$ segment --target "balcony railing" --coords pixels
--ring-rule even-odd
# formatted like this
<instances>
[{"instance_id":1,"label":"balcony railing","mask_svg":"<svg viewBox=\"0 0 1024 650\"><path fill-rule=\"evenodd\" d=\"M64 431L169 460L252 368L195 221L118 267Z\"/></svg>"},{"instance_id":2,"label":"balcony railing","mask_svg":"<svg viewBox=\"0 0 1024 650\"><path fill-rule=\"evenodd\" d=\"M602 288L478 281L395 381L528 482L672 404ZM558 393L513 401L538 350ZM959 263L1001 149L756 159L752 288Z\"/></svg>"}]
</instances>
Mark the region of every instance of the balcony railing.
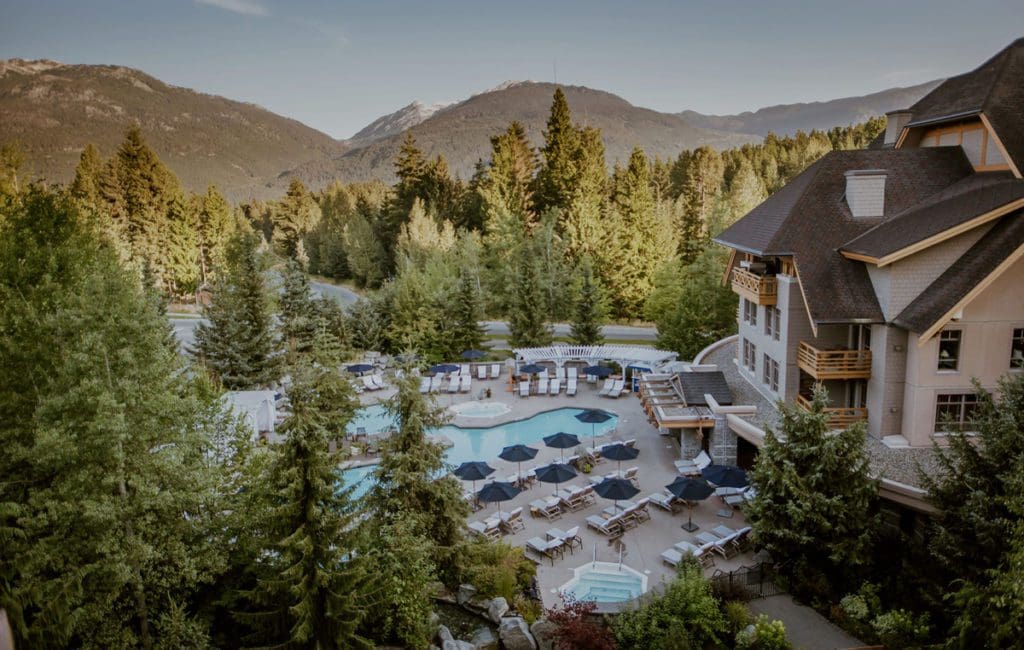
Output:
<instances>
[{"instance_id":1,"label":"balcony railing","mask_svg":"<svg viewBox=\"0 0 1024 650\"><path fill-rule=\"evenodd\" d=\"M872 358L870 350L851 350L847 349L833 350L821 350L803 341L799 345L797 359L799 368L803 370L817 380L842 379L870 379Z\"/></svg>"},{"instance_id":2,"label":"balcony railing","mask_svg":"<svg viewBox=\"0 0 1024 650\"><path fill-rule=\"evenodd\" d=\"M759 305L775 305L777 301L777 282L775 276L761 276L741 268L737 267L732 270L731 279L732 289L738 294Z\"/></svg>"},{"instance_id":3,"label":"balcony railing","mask_svg":"<svg viewBox=\"0 0 1024 650\"><path fill-rule=\"evenodd\" d=\"M844 429L853 424L867 419L868 415L868 409L859 407L827 407L823 410L828 417L828 423L831 428L840 429ZM796 399L797 405L806 411L811 411L811 400L803 395L798 395Z\"/></svg>"}]
</instances>

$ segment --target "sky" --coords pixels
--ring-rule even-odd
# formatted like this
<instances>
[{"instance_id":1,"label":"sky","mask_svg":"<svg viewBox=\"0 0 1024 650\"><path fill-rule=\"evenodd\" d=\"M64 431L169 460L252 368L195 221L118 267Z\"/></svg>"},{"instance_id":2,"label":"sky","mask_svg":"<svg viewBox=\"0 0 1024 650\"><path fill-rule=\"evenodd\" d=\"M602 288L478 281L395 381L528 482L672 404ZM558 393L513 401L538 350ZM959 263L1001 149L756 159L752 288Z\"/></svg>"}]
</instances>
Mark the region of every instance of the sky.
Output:
<instances>
[{"instance_id":1,"label":"sky","mask_svg":"<svg viewBox=\"0 0 1024 650\"><path fill-rule=\"evenodd\" d=\"M689 109L705 113L730 114L775 104L832 99L927 81L969 70L1024 33L1024 0L902 0L850 2L775 0L568 2L527 0L488 2L287 0L0 0L0 58L53 59L67 63L117 64L140 69L165 82L256 104L340 138L348 137L373 120L416 100L426 103L456 101L509 80L555 81L610 91L639 106L667 112Z\"/></svg>"}]
</instances>

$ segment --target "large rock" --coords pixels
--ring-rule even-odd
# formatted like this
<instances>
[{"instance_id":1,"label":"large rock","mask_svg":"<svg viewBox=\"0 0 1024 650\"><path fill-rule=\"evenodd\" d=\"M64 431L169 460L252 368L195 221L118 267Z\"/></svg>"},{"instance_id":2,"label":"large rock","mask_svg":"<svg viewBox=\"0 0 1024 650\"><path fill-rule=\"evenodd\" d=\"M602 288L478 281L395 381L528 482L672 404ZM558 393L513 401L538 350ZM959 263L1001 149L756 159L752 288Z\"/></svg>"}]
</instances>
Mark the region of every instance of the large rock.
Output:
<instances>
[{"instance_id":1,"label":"large rock","mask_svg":"<svg viewBox=\"0 0 1024 650\"><path fill-rule=\"evenodd\" d=\"M498 642L493 632L487 627L479 627L474 633L470 642L475 650L498 650Z\"/></svg>"},{"instance_id":2,"label":"large rock","mask_svg":"<svg viewBox=\"0 0 1024 650\"><path fill-rule=\"evenodd\" d=\"M491 601L487 608L488 617L496 624L500 623L505 614L507 614L509 610L509 606L505 598L498 596L491 600Z\"/></svg>"},{"instance_id":3,"label":"large rock","mask_svg":"<svg viewBox=\"0 0 1024 650\"><path fill-rule=\"evenodd\" d=\"M456 598L458 605L463 605L470 601L476 594L477 590L473 585L467 584L463 584L459 586Z\"/></svg>"},{"instance_id":4,"label":"large rock","mask_svg":"<svg viewBox=\"0 0 1024 650\"><path fill-rule=\"evenodd\" d=\"M538 646L523 618L519 617L507 617L502 619L499 628L499 638L505 650L538 650Z\"/></svg>"},{"instance_id":5,"label":"large rock","mask_svg":"<svg viewBox=\"0 0 1024 650\"><path fill-rule=\"evenodd\" d=\"M443 643L446 641L453 641L454 637L448 628L444 625L439 625L437 633L437 638L439 642Z\"/></svg>"},{"instance_id":6,"label":"large rock","mask_svg":"<svg viewBox=\"0 0 1024 650\"><path fill-rule=\"evenodd\" d=\"M442 650L474 650L474 646L469 642L458 640L452 641L445 641L442 646Z\"/></svg>"},{"instance_id":7,"label":"large rock","mask_svg":"<svg viewBox=\"0 0 1024 650\"><path fill-rule=\"evenodd\" d=\"M536 641L540 650L554 650L554 632L557 625L546 618L540 618L530 626L530 630Z\"/></svg>"}]
</instances>

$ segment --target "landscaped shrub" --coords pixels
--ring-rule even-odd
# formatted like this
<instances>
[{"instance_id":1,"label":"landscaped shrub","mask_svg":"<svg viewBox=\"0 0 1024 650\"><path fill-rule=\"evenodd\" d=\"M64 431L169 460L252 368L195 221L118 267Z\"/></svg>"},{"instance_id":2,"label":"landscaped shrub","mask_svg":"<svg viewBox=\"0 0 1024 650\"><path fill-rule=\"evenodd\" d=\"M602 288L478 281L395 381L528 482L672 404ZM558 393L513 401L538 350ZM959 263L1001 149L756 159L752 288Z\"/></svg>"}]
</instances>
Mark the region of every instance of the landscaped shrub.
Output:
<instances>
[{"instance_id":1,"label":"landscaped shrub","mask_svg":"<svg viewBox=\"0 0 1024 650\"><path fill-rule=\"evenodd\" d=\"M761 614L756 619L753 626L742 631L736 635L736 649L741 650L789 650L793 647L786 637L785 625L780 620L770 620L767 615Z\"/></svg>"},{"instance_id":2,"label":"landscaped shrub","mask_svg":"<svg viewBox=\"0 0 1024 650\"><path fill-rule=\"evenodd\" d=\"M502 542L497 543L480 540L468 544L464 556L464 581L476 586L478 595L489 598L501 595L510 603L529 586L530 580L536 573L536 565L525 557L521 547L515 547Z\"/></svg>"},{"instance_id":3,"label":"landscaped shrub","mask_svg":"<svg viewBox=\"0 0 1024 650\"><path fill-rule=\"evenodd\" d=\"M614 650L616 646L613 634L605 625L594 620L593 613L597 606L593 601L576 601L568 598L564 606L547 610L547 619L557 626L553 634L553 640L556 648L560 650Z\"/></svg>"},{"instance_id":4,"label":"landscaped shrub","mask_svg":"<svg viewBox=\"0 0 1024 650\"><path fill-rule=\"evenodd\" d=\"M511 603L514 610L530 625L540 618L543 613L542 603L521 593L515 596Z\"/></svg>"},{"instance_id":5,"label":"landscaped shrub","mask_svg":"<svg viewBox=\"0 0 1024 650\"><path fill-rule=\"evenodd\" d=\"M888 648L912 649L921 647L927 640L930 632L927 615L916 617L910 612L903 610L892 610L874 618L871 622L871 626L877 635L879 641Z\"/></svg>"},{"instance_id":6,"label":"landscaped shrub","mask_svg":"<svg viewBox=\"0 0 1024 650\"><path fill-rule=\"evenodd\" d=\"M740 631L747 627L751 621L751 616L749 611L743 602L735 601L726 601L722 608L726 621L729 635L733 637Z\"/></svg>"}]
</instances>

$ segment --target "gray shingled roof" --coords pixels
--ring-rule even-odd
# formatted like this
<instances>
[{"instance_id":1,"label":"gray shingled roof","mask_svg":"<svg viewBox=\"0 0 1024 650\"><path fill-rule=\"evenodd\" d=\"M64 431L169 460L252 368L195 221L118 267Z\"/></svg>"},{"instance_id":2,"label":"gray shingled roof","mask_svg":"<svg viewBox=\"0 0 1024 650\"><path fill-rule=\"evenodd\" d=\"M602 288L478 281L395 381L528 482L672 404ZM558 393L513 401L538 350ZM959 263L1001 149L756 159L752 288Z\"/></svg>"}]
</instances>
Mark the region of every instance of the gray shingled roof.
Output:
<instances>
[{"instance_id":1,"label":"gray shingled roof","mask_svg":"<svg viewBox=\"0 0 1024 650\"><path fill-rule=\"evenodd\" d=\"M865 267L862 263L846 259L838 251L842 245L973 173L973 169L959 146L919 149L885 149L833 152L825 156L717 237L715 242L763 256L793 255L812 319L817 323L860 322L885 322ZM886 169L885 214L879 218L853 218L845 201L846 171L861 169Z\"/></svg>"},{"instance_id":2,"label":"gray shingled roof","mask_svg":"<svg viewBox=\"0 0 1024 650\"><path fill-rule=\"evenodd\" d=\"M677 373L687 406L708 406L705 395L710 393L720 405L731 405L733 401L732 392L722 371L710 371L708 372L689 372Z\"/></svg>"},{"instance_id":3,"label":"gray shingled roof","mask_svg":"<svg viewBox=\"0 0 1024 650\"><path fill-rule=\"evenodd\" d=\"M1004 217L930 285L893 320L894 324L917 333L923 333L950 310L1012 253L1024 244L1024 210L1019 210Z\"/></svg>"},{"instance_id":4,"label":"gray shingled roof","mask_svg":"<svg viewBox=\"0 0 1024 650\"><path fill-rule=\"evenodd\" d=\"M843 245L842 250L880 258L907 247L1024 197L1024 180L1017 179L1009 172L973 174L937 193L920 204L896 215Z\"/></svg>"},{"instance_id":5,"label":"gray shingled roof","mask_svg":"<svg viewBox=\"0 0 1024 650\"><path fill-rule=\"evenodd\" d=\"M1015 41L971 72L949 78L922 98L909 109L913 113L907 128L959 117L965 117L984 112L1018 170L1024 171L1024 131L1021 127L1021 116L1024 112L1024 37Z\"/></svg>"}]
</instances>

